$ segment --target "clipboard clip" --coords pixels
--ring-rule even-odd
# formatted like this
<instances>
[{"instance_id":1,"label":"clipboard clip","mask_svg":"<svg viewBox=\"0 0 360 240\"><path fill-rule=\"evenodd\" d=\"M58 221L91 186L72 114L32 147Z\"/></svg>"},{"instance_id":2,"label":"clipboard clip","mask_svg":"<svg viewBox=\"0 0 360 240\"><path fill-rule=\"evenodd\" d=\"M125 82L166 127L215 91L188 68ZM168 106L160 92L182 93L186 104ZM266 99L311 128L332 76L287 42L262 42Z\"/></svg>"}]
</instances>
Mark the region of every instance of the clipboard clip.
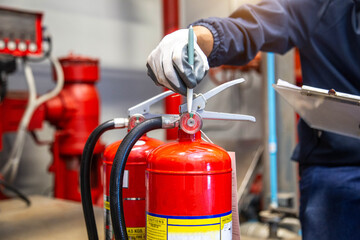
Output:
<instances>
[{"instance_id":1,"label":"clipboard clip","mask_svg":"<svg viewBox=\"0 0 360 240\"><path fill-rule=\"evenodd\" d=\"M336 93L335 89L331 89L328 91L328 95L335 96L337 96L337 91Z\"/></svg>"}]
</instances>

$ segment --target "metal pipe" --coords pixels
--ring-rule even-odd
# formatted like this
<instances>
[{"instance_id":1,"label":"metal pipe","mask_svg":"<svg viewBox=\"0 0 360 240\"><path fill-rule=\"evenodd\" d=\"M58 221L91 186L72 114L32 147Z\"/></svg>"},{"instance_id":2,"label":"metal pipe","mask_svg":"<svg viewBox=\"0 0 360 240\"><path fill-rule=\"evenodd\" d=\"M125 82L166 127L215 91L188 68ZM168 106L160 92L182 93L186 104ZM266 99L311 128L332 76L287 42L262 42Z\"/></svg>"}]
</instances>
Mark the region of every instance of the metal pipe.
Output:
<instances>
[{"instance_id":1,"label":"metal pipe","mask_svg":"<svg viewBox=\"0 0 360 240\"><path fill-rule=\"evenodd\" d=\"M270 157L270 206L274 208L278 207L277 188L277 148L276 125L276 106L275 92L271 85L275 83L275 58L274 53L267 53L267 64L268 98L268 107L269 133L268 146Z\"/></svg>"},{"instance_id":2,"label":"metal pipe","mask_svg":"<svg viewBox=\"0 0 360 240\"><path fill-rule=\"evenodd\" d=\"M163 0L163 30L164 36L175 31L179 29L179 0ZM174 94L169 97L165 99L165 114L179 114L179 107L182 102L180 94ZM173 129L166 129L166 140L173 140L177 139L177 135L178 129L177 128Z\"/></svg>"}]
</instances>

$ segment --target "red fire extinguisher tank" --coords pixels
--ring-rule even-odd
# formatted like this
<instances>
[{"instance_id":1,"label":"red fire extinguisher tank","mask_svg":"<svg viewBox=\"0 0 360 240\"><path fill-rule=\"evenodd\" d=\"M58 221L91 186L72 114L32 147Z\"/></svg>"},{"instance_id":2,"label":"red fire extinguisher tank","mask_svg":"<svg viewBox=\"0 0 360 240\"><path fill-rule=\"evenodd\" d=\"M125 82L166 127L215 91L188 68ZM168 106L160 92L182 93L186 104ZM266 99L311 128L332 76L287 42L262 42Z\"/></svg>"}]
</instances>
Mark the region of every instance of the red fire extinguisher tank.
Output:
<instances>
[{"instance_id":1,"label":"red fire extinguisher tank","mask_svg":"<svg viewBox=\"0 0 360 240\"><path fill-rule=\"evenodd\" d=\"M192 239L210 239L227 240L232 238L231 187L231 160L227 152L219 146L201 140L200 132L193 134L188 134L179 129L179 137L178 141L162 145L150 153L147 160L146 179L146 207L147 215L146 232L148 240L157 239L179 239L183 240Z\"/></svg>"},{"instance_id":2,"label":"red fire extinguisher tank","mask_svg":"<svg viewBox=\"0 0 360 240\"><path fill-rule=\"evenodd\" d=\"M149 153L155 148L163 143L162 141L144 136L137 141L137 142L130 152L126 165L124 174L123 191L123 200L125 220L129 239L134 239L141 240L145 239L145 227L146 223L145 208L145 179L146 159ZM105 223L105 232L106 240L111 240L113 237L111 226L109 195L109 189L111 170L114 158L121 141L118 141L107 146L104 152L103 162L104 164L104 201Z\"/></svg>"}]
</instances>

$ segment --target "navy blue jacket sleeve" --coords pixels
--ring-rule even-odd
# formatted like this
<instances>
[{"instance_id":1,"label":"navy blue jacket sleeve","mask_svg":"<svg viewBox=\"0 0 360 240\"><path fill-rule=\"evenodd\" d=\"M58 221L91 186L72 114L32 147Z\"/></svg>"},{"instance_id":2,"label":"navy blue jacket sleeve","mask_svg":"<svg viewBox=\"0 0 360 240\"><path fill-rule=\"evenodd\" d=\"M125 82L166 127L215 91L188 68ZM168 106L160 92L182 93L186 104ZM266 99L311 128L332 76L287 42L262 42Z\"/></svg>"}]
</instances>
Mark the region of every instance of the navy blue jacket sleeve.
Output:
<instances>
[{"instance_id":1,"label":"navy blue jacket sleeve","mask_svg":"<svg viewBox=\"0 0 360 240\"><path fill-rule=\"evenodd\" d=\"M212 33L214 37L214 45L213 50L208 59L211 67L218 66L223 64L242 65L254 58L258 51L269 51L282 54L295 46L301 47L302 45L306 44L321 15L329 0L264 0L256 5L244 5L239 8L227 18L219 18L213 17L196 21L191 25L199 25L207 27Z\"/></svg>"}]
</instances>

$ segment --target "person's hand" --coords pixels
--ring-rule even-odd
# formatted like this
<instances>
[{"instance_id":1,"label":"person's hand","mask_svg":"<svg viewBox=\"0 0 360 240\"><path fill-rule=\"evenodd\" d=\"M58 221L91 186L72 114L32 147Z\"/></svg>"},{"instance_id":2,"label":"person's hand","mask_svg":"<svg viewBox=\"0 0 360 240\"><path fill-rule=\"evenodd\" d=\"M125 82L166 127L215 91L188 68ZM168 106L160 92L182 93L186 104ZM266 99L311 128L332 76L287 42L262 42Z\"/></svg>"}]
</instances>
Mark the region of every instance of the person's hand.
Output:
<instances>
[{"instance_id":1,"label":"person's hand","mask_svg":"<svg viewBox=\"0 0 360 240\"><path fill-rule=\"evenodd\" d=\"M186 95L186 88L194 88L204 77L209 69L208 61L206 56L200 48L196 41L196 35L194 35L194 69L188 62L188 52L187 48L188 40L188 29L183 29L174 32L164 37L157 47L152 51L147 60L147 64L148 74L157 85L161 85L181 94Z\"/></svg>"}]
</instances>

